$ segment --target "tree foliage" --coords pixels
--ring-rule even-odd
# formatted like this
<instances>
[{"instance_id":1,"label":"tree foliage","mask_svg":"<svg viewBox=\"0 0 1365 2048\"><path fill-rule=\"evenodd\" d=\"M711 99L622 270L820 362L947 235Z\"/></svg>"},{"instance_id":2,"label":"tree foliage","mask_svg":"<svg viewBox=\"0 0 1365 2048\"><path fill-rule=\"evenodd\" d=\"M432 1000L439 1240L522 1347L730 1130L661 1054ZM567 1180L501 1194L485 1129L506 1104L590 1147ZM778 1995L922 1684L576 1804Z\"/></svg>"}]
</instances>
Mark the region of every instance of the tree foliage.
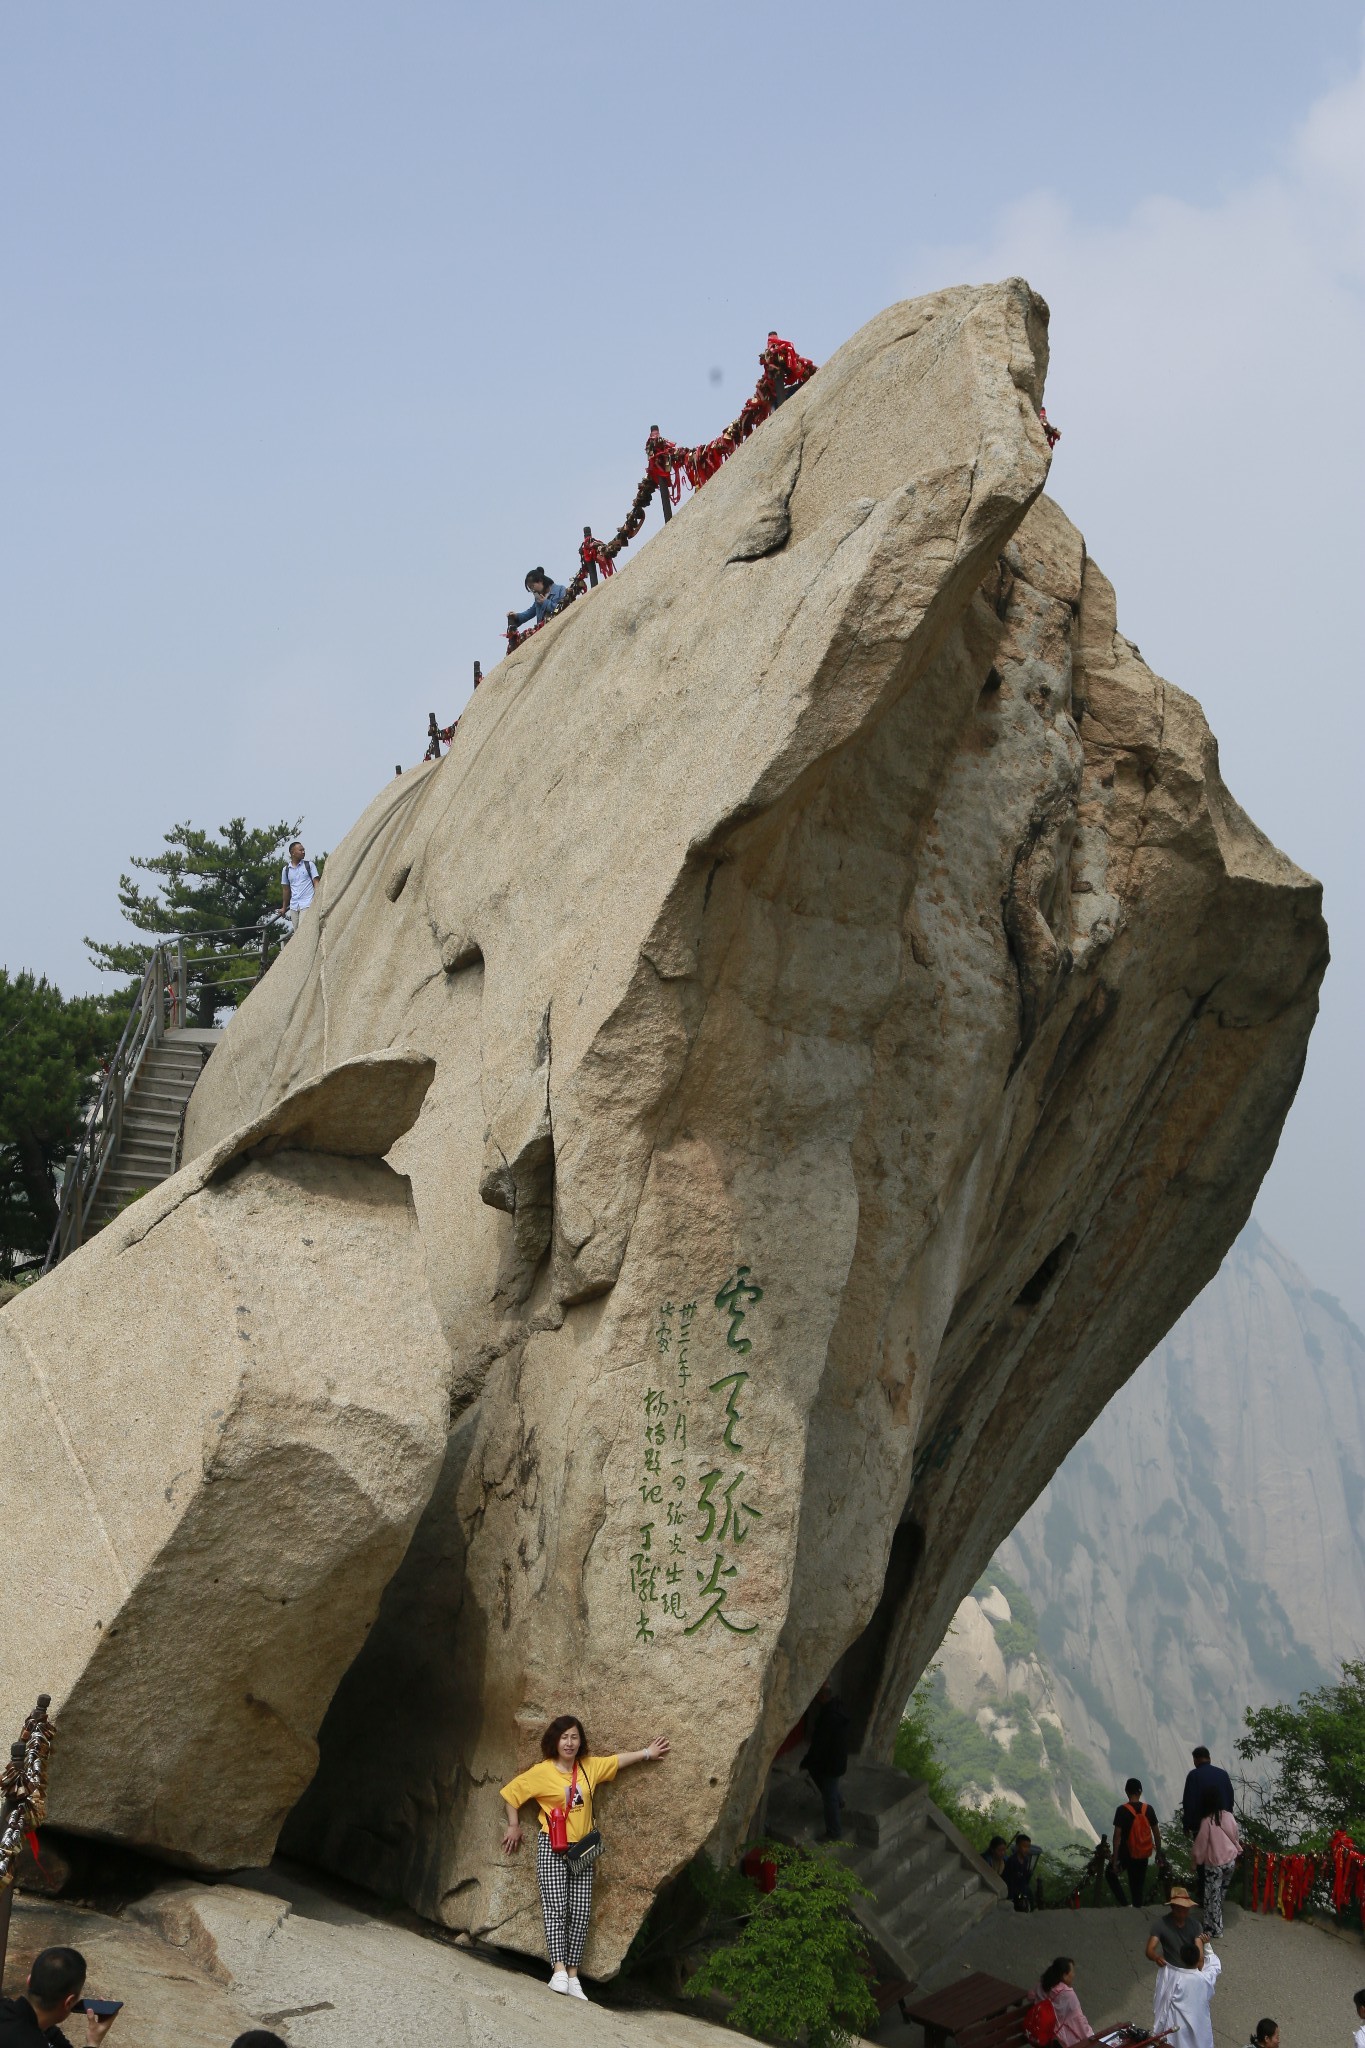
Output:
<instances>
[{"instance_id":1,"label":"tree foliage","mask_svg":"<svg viewBox=\"0 0 1365 2048\"><path fill-rule=\"evenodd\" d=\"M281 867L300 828L299 820L250 829L240 816L211 834L184 821L166 833L163 851L147 857L132 856L131 866L156 879L149 889L125 873L119 877L119 902L124 916L136 929L161 936L185 935L192 940L190 976L195 1022L211 1026L216 1011L242 1000L258 970L276 955L284 930L279 914ZM101 942L87 938L85 943L99 970L133 977L141 974L149 949L130 941ZM320 872L325 857L313 857ZM239 957L248 950L253 958L248 962Z\"/></svg>"},{"instance_id":2,"label":"tree foliage","mask_svg":"<svg viewBox=\"0 0 1365 2048\"><path fill-rule=\"evenodd\" d=\"M1246 1710L1247 1733L1235 1746L1243 1759L1269 1766L1269 1773L1255 1786L1256 1808L1248 1817L1253 1834L1261 1832L1269 1845L1283 1848L1324 1849L1337 1829L1346 1829L1359 1844L1365 1841L1365 1660L1344 1661L1339 1682L1301 1693L1295 1703Z\"/></svg>"},{"instance_id":3,"label":"tree foliage","mask_svg":"<svg viewBox=\"0 0 1365 2048\"><path fill-rule=\"evenodd\" d=\"M718 1992L733 2001L728 2022L742 2031L777 2042L806 2040L812 2048L838 2048L857 2032L874 2025L878 2016L866 1976L866 1943L849 1909L855 1896L873 1896L850 1869L833 1857L764 1842L761 1853L777 1865L777 1884L771 1893L759 1896L736 1941L712 1952L686 1986L689 1996Z\"/></svg>"},{"instance_id":4,"label":"tree foliage","mask_svg":"<svg viewBox=\"0 0 1365 2048\"><path fill-rule=\"evenodd\" d=\"M76 1144L84 1110L98 1091L100 1062L111 1054L122 1027L121 1007L98 997L65 998L46 980L23 970L13 976L0 967L0 1274L7 1276L42 1259L55 1226L58 1207L56 1173Z\"/></svg>"}]
</instances>

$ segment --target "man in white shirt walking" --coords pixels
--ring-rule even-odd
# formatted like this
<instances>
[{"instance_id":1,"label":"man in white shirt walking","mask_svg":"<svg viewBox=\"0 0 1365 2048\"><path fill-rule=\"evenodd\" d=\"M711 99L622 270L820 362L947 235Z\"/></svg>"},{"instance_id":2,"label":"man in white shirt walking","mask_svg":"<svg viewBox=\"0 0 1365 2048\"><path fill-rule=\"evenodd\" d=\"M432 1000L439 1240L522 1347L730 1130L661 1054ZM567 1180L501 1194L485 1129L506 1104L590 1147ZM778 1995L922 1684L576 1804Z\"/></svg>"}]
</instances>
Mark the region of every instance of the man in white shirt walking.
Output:
<instances>
[{"instance_id":1,"label":"man in white shirt walking","mask_svg":"<svg viewBox=\"0 0 1365 2048\"><path fill-rule=\"evenodd\" d=\"M288 916L291 932L297 931L302 913L313 903L318 874L315 865L307 858L303 842L295 840L290 846L288 863L281 868L282 896L281 911Z\"/></svg>"}]
</instances>

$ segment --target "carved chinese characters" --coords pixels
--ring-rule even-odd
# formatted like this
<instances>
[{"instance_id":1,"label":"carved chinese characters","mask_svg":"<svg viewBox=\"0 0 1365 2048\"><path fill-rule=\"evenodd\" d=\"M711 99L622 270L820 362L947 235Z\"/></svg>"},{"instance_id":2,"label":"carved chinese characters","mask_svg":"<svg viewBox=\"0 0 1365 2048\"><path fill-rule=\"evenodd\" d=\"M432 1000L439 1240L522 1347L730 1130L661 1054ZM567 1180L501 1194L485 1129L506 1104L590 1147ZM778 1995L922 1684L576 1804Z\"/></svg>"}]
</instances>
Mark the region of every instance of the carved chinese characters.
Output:
<instances>
[{"instance_id":1,"label":"carved chinese characters","mask_svg":"<svg viewBox=\"0 0 1365 2048\"><path fill-rule=\"evenodd\" d=\"M661 1630L690 1638L718 1628L740 1636L756 1633L758 1621L745 1611L742 1592L742 1547L763 1519L753 1475L744 1462L744 1414L754 1394L752 1365L731 1365L736 1356L749 1360L755 1337L741 1333L751 1310L764 1296L743 1263L714 1296L715 1316L699 1349L731 1368L711 1377L698 1372L691 1355L697 1340L698 1302L663 1300L655 1316L641 1405L642 1453L637 1489L641 1510L629 1557L629 1585L637 1615L633 1633L638 1644L653 1643Z\"/></svg>"}]
</instances>

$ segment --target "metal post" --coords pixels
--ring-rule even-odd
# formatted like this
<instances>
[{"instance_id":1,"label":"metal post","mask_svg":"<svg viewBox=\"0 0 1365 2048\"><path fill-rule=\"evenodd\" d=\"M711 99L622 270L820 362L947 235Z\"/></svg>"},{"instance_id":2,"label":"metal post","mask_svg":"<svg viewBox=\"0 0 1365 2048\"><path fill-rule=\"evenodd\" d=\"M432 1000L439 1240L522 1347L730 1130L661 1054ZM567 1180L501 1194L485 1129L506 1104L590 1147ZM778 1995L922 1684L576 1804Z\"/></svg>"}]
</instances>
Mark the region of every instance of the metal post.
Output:
<instances>
[{"instance_id":1,"label":"metal post","mask_svg":"<svg viewBox=\"0 0 1365 2048\"><path fill-rule=\"evenodd\" d=\"M668 484L665 480L660 482L659 489L660 502L663 518L666 522L671 519L673 510L670 497ZM657 437L659 433L658 424L651 424L650 437Z\"/></svg>"},{"instance_id":2,"label":"metal post","mask_svg":"<svg viewBox=\"0 0 1365 2048\"><path fill-rule=\"evenodd\" d=\"M483 679L481 663L476 659L473 664L473 687L476 691Z\"/></svg>"},{"instance_id":3,"label":"metal post","mask_svg":"<svg viewBox=\"0 0 1365 2048\"><path fill-rule=\"evenodd\" d=\"M589 559L587 563L587 573L590 586L596 588L598 581L598 573L595 560ZM585 540L592 539L591 526L585 525L583 529L583 536Z\"/></svg>"},{"instance_id":4,"label":"metal post","mask_svg":"<svg viewBox=\"0 0 1365 2048\"><path fill-rule=\"evenodd\" d=\"M269 964L268 949L268 921L263 917L261 922L260 961L258 980L267 972Z\"/></svg>"},{"instance_id":5,"label":"metal post","mask_svg":"<svg viewBox=\"0 0 1365 2048\"><path fill-rule=\"evenodd\" d=\"M400 777L403 771L401 764L395 764L395 768L394 772L396 777Z\"/></svg>"},{"instance_id":6,"label":"metal post","mask_svg":"<svg viewBox=\"0 0 1365 2048\"><path fill-rule=\"evenodd\" d=\"M439 729L437 723L435 710L429 712L428 734L429 742L426 759L441 759Z\"/></svg>"},{"instance_id":7,"label":"metal post","mask_svg":"<svg viewBox=\"0 0 1365 2048\"><path fill-rule=\"evenodd\" d=\"M177 940L177 972L178 1014L183 1025L188 1015L188 968L183 937Z\"/></svg>"}]
</instances>

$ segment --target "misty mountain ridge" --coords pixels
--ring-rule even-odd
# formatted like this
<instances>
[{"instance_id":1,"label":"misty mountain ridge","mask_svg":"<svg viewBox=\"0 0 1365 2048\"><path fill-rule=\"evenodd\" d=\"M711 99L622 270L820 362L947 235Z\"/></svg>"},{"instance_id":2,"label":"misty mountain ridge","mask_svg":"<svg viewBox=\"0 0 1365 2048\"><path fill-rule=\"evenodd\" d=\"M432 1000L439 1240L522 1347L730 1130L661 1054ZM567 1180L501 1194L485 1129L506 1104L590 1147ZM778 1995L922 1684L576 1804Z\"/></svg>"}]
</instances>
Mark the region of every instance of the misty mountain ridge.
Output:
<instances>
[{"instance_id":1,"label":"misty mountain ridge","mask_svg":"<svg viewBox=\"0 0 1365 2048\"><path fill-rule=\"evenodd\" d=\"M1077 1444L957 1613L937 1661L935 1727L954 1776L975 1797L1012 1796L1049 1835L1106 1831L1125 1778L1136 1774L1163 1816L1177 1805L1192 1746L1202 1741L1237 1775L1234 1746L1247 1710L1335 1679L1342 1661L1365 1651L1365 1334L1251 1221L1214 1279Z\"/></svg>"}]
</instances>

